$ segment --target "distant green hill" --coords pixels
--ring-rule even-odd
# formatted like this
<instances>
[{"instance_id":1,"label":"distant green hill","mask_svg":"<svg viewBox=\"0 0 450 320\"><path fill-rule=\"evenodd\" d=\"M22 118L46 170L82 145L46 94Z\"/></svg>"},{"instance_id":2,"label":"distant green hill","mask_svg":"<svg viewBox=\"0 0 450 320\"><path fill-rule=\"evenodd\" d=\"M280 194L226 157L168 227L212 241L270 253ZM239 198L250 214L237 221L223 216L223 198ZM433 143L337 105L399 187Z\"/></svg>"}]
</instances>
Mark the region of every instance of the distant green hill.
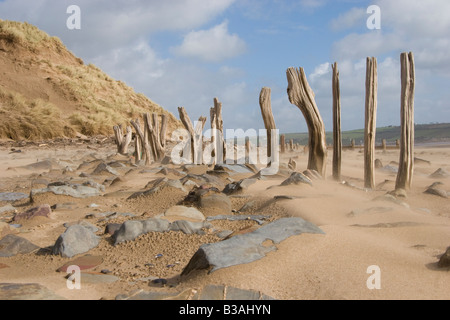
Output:
<instances>
[{"instance_id":1,"label":"distant green hill","mask_svg":"<svg viewBox=\"0 0 450 320\"><path fill-rule=\"evenodd\" d=\"M421 124L415 125L415 143L425 143L450 141L450 123L444 123L440 124ZM377 128L376 137L376 143L381 144L382 139L386 139L388 145L391 144L395 144L395 140L400 139L400 134L401 128L399 127L390 126L388 127ZM343 145L350 145L353 138L357 145L362 143L364 140L364 129L342 132L342 141ZM286 142L294 138L294 142L305 146L308 142L308 133L294 133L292 134L286 134ZM327 144L333 144L332 132L327 132Z\"/></svg>"}]
</instances>

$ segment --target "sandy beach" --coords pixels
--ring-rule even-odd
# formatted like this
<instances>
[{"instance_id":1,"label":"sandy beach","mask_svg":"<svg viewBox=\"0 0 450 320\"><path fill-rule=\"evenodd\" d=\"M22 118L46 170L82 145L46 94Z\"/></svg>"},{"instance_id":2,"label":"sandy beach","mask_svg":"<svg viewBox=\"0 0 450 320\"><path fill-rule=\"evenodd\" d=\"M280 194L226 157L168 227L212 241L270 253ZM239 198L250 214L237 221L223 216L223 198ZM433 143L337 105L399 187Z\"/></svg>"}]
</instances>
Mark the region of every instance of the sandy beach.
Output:
<instances>
[{"instance_id":1,"label":"sandy beach","mask_svg":"<svg viewBox=\"0 0 450 320\"><path fill-rule=\"evenodd\" d=\"M15 201L1 201L0 208L11 204L15 210L1 213L2 238L11 233L28 240L39 248L29 253L0 258L0 283L28 284L33 283L42 285L61 298L79 300L115 299L119 296L145 291L186 294L181 297L188 299L209 285L220 285L259 292L278 300L413 299L450 299L450 274L448 268L438 268L438 260L450 245L450 204L448 199L424 192L435 182L440 182L439 189L450 192L450 177L429 177L439 169L450 172L449 147L417 147L413 186L405 197L390 198L385 195L394 189L399 150L376 151L376 156L384 166L376 170L376 191L363 190L363 154L359 149L342 151L342 182L332 181L330 156L326 180L315 179L311 184L280 186L289 176L288 162L292 157L297 163L297 173L306 170L308 155L301 151L292 151L281 155L281 168L278 175L257 181L237 195L229 195L234 215L240 214L244 205L251 203L243 214L271 216L263 225L287 217L299 217L319 227L325 234L302 234L290 237L280 243L263 258L253 262L220 269L208 274L208 270L200 270L181 277L183 270L201 245L223 241L216 232L226 230L236 234L250 232L261 226L253 220L233 221L211 220L213 227L198 234L187 234L177 231L147 233L134 240L114 245L105 230L107 224L121 224L129 220L143 220L156 217L184 200L194 186L186 186L185 192L168 188L149 196L127 201L133 193L146 190L147 183L159 178L178 180L189 174L201 175L213 169L206 166L189 167L155 164L148 167L134 165L134 158L116 155L117 150L114 143L80 139L74 143L37 143L20 146L16 143L3 143L0 152L0 193L22 193L28 196L32 190L57 182L73 182L89 180L105 186L101 195L82 199L47 194ZM94 233L100 238L99 245L83 254L68 259L51 253L51 249L60 235L66 230L65 223L79 223L85 221L99 229ZM80 290L70 290L67 285L67 272L56 272L59 267L87 254L99 258L101 262L85 272L97 275L111 275L115 280L82 281ZM54 207L50 216L13 221L15 216L44 203ZM228 183L253 176L253 173L219 175L214 187L221 191ZM91 174L101 162L112 163L119 179L111 184L111 174ZM378 266L380 289L368 289L371 266ZM223 214L221 210L198 209L207 217ZM155 279L166 279L163 286L155 286Z\"/></svg>"}]
</instances>

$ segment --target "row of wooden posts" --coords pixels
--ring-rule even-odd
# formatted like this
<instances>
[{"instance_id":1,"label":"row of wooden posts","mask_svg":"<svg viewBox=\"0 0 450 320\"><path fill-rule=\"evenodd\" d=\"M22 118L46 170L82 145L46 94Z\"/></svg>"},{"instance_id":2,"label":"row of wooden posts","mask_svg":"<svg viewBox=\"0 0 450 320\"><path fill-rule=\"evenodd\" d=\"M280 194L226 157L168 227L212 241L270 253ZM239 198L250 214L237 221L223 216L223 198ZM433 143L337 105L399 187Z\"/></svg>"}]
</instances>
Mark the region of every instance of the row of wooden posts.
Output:
<instances>
[{"instance_id":1,"label":"row of wooden posts","mask_svg":"<svg viewBox=\"0 0 450 320\"><path fill-rule=\"evenodd\" d=\"M300 109L307 123L309 135L308 146L309 155L308 162L308 169L315 170L324 177L326 173L327 155L327 149L324 123L316 104L314 92L309 85L303 68L288 68L287 73L288 87L287 92L290 102ZM396 189L410 189L412 180L414 144L414 107L415 75L414 58L412 53L401 53L401 139L397 144L400 148L400 157L398 174L396 182ZM364 167L365 187L371 189L375 187L374 169L375 165L375 144L378 84L377 79L377 58L367 58L366 79L364 161ZM135 152L136 161L140 161L143 155L146 165L153 161L161 161L165 156L167 121L167 117L162 114L160 123L158 114L143 114L144 124L143 129L138 119L130 122L136 131ZM340 86L338 64L334 63L332 67L333 115L333 179L341 181L342 146L341 129L341 109ZM211 141L215 146L212 156L217 164L220 156L225 161L226 153L223 131L222 105L216 97L213 106L210 110L211 129L213 133ZM202 134L207 118L202 116L194 127L185 109L178 108L180 120L190 135L191 141L191 160L196 163L197 158L202 156L203 150L203 145L199 145L197 137ZM276 128L271 105L271 88L264 87L261 92L259 101L262 115L267 133L267 157L271 158L273 149L271 136L272 130ZM114 130L119 153L128 154L128 147L132 139L132 128L128 126L124 135L121 126L115 126ZM284 135L281 135L281 152L285 152L286 143ZM385 139L381 148L386 149ZM294 149L292 139L289 146ZM352 140L352 148L356 147Z\"/></svg>"}]
</instances>

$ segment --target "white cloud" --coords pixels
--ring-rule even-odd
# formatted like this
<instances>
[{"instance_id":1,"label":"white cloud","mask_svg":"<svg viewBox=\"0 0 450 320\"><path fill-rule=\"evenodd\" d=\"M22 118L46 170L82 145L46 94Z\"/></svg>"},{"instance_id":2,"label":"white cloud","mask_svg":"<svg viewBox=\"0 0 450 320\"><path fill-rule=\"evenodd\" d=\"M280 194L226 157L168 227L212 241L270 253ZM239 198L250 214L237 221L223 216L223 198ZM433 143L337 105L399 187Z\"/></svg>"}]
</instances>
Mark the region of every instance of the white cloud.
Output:
<instances>
[{"instance_id":1,"label":"white cloud","mask_svg":"<svg viewBox=\"0 0 450 320\"><path fill-rule=\"evenodd\" d=\"M223 23L215 26L208 30L192 31L186 35L183 42L180 46L173 48L174 52L179 55L198 58L210 62L219 62L239 55L245 52L246 48L246 43L235 34L229 34L228 29L228 22L224 21Z\"/></svg>"},{"instance_id":2,"label":"white cloud","mask_svg":"<svg viewBox=\"0 0 450 320\"><path fill-rule=\"evenodd\" d=\"M367 17L366 10L359 8L352 8L351 10L343 14L338 16L337 18L332 20L330 24L331 29L335 31L340 31L344 30L349 29L358 25L365 25Z\"/></svg>"},{"instance_id":3,"label":"white cloud","mask_svg":"<svg viewBox=\"0 0 450 320\"><path fill-rule=\"evenodd\" d=\"M43 0L32 1L26 0L5 0L0 3L0 10L3 19L26 21L35 25L52 35L60 37L68 47L78 55L86 57L94 57L101 53L133 43L137 37L148 36L160 31L185 31L199 27L212 20L232 5L236 0L216 0L212 1L196 0L173 0L169 1L153 0L136 0L132 1L118 0L100 0L96 1L84 0L75 1L81 10L81 30L74 31L66 29L66 20L69 16L66 12L67 7L73 4L73 0L63 0L59 1Z\"/></svg>"},{"instance_id":4,"label":"white cloud","mask_svg":"<svg viewBox=\"0 0 450 320\"><path fill-rule=\"evenodd\" d=\"M313 81L317 78L327 74L331 71L331 67L330 63L326 62L316 67L314 71L311 75L310 77L311 81Z\"/></svg>"}]
</instances>

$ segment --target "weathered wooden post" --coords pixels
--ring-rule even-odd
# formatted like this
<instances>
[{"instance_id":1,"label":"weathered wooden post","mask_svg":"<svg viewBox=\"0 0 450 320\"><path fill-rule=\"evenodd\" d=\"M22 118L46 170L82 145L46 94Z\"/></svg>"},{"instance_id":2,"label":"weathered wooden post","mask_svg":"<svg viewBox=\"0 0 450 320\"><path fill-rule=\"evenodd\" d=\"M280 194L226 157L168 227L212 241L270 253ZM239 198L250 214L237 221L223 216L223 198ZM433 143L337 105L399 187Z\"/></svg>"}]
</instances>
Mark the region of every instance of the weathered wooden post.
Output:
<instances>
[{"instance_id":1,"label":"weathered wooden post","mask_svg":"<svg viewBox=\"0 0 450 320\"><path fill-rule=\"evenodd\" d=\"M128 153L128 149L130 142L131 144L132 136L132 131L131 127L127 126L126 130L127 130L125 137L122 131L122 127L123 126L119 125L118 126L114 126L113 129L115 134L116 144L118 149L118 153L123 155L127 155Z\"/></svg>"},{"instance_id":2,"label":"weathered wooden post","mask_svg":"<svg viewBox=\"0 0 450 320\"><path fill-rule=\"evenodd\" d=\"M402 84L401 95L401 131L399 168L396 183L396 189L411 189L414 167L414 141L415 137L414 118L414 105L415 83L415 69L414 56L412 52L401 54L401 80Z\"/></svg>"},{"instance_id":3,"label":"weathered wooden post","mask_svg":"<svg viewBox=\"0 0 450 320\"><path fill-rule=\"evenodd\" d=\"M374 157L375 153L376 120L377 108L377 85L378 87L377 78L377 59L373 57L371 58L367 58L366 69L366 89L365 112L365 141L364 145L365 181L365 187L371 189L375 189L375 178L374 173L375 165L375 161Z\"/></svg>"},{"instance_id":4,"label":"weathered wooden post","mask_svg":"<svg viewBox=\"0 0 450 320\"><path fill-rule=\"evenodd\" d=\"M211 137L211 142L214 143L214 149L212 155L214 158L214 163L223 163L226 159L226 148L224 139L223 128L222 107L222 103L217 99L219 98L214 98L214 107L210 109L210 117L212 134Z\"/></svg>"},{"instance_id":5,"label":"weathered wooden post","mask_svg":"<svg viewBox=\"0 0 450 320\"><path fill-rule=\"evenodd\" d=\"M139 119L136 119L136 121L130 120L132 121L130 121L140 139L142 143L142 146L144 150L145 160L145 165L149 165L151 161L151 148L148 140L146 136L145 135L144 131L142 131L140 124Z\"/></svg>"},{"instance_id":6,"label":"weathered wooden post","mask_svg":"<svg viewBox=\"0 0 450 320\"><path fill-rule=\"evenodd\" d=\"M354 149L355 149L356 143L355 145L355 140L353 139L351 139L351 148Z\"/></svg>"},{"instance_id":7,"label":"weathered wooden post","mask_svg":"<svg viewBox=\"0 0 450 320\"><path fill-rule=\"evenodd\" d=\"M298 69L294 68L289 68L287 71L288 87L287 91L290 102L298 107L302 112L308 125L309 137L309 152L308 169L318 171L325 179L326 167L327 151L325 129L324 124L316 104L314 92L312 90L309 85L303 68Z\"/></svg>"},{"instance_id":8,"label":"weathered wooden post","mask_svg":"<svg viewBox=\"0 0 450 320\"><path fill-rule=\"evenodd\" d=\"M184 107L180 107L178 108L180 119L186 129L189 133L190 137L191 149L191 158L192 164L202 164L202 155L203 157L202 150L202 132L207 119L204 117L200 117L197 124L195 128L194 128L192 123Z\"/></svg>"},{"instance_id":9,"label":"weathered wooden post","mask_svg":"<svg viewBox=\"0 0 450 320\"><path fill-rule=\"evenodd\" d=\"M292 138L290 141L290 151L293 152L294 150L294 141Z\"/></svg>"},{"instance_id":10,"label":"weathered wooden post","mask_svg":"<svg viewBox=\"0 0 450 320\"><path fill-rule=\"evenodd\" d=\"M144 119L146 133L145 135L149 141L152 152L153 157L155 161L160 161L164 158L165 154L166 135L167 125L167 119L166 115L162 115L161 124L161 128L160 130L158 116L156 113L152 113L152 118L149 117L151 116L147 113L143 115Z\"/></svg>"},{"instance_id":11,"label":"weathered wooden post","mask_svg":"<svg viewBox=\"0 0 450 320\"><path fill-rule=\"evenodd\" d=\"M400 141L398 138L396 141L396 147L399 148L400 148Z\"/></svg>"},{"instance_id":12,"label":"weathered wooden post","mask_svg":"<svg viewBox=\"0 0 450 320\"><path fill-rule=\"evenodd\" d=\"M283 155L286 151L286 141L284 133L283 135L281 135L280 141L281 149L280 147L280 151Z\"/></svg>"},{"instance_id":13,"label":"weathered wooden post","mask_svg":"<svg viewBox=\"0 0 450 320\"><path fill-rule=\"evenodd\" d=\"M272 130L276 130L276 127L272 111L271 104L271 88L264 87L261 91L259 100L260 106L261 111L264 122L265 127L267 134L267 159L273 159L272 150L275 150L274 146L272 146ZM269 160L268 165L269 167L271 163Z\"/></svg>"},{"instance_id":14,"label":"weathered wooden post","mask_svg":"<svg viewBox=\"0 0 450 320\"><path fill-rule=\"evenodd\" d=\"M332 65L333 72L332 81L333 103L333 178L337 181L341 181L341 161L342 149L341 126L341 110L340 87L339 72L337 62Z\"/></svg>"}]
</instances>

